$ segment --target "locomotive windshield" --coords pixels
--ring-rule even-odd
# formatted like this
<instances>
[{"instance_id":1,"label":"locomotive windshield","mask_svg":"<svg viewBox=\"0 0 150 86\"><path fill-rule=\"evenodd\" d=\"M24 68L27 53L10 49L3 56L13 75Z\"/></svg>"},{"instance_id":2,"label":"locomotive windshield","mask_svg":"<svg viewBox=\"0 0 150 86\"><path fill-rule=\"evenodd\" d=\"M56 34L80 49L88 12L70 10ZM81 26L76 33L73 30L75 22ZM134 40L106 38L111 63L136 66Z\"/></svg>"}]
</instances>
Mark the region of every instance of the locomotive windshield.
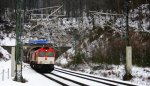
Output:
<instances>
[{"instance_id":1,"label":"locomotive windshield","mask_svg":"<svg viewBox=\"0 0 150 86\"><path fill-rule=\"evenodd\" d=\"M47 55L49 57L53 57L54 55L54 53L52 52L48 52Z\"/></svg>"},{"instance_id":2,"label":"locomotive windshield","mask_svg":"<svg viewBox=\"0 0 150 86\"><path fill-rule=\"evenodd\" d=\"M45 52L39 52L39 57L44 57L45 56Z\"/></svg>"},{"instance_id":3,"label":"locomotive windshield","mask_svg":"<svg viewBox=\"0 0 150 86\"><path fill-rule=\"evenodd\" d=\"M39 52L39 57L45 57L45 56L49 57L53 57L54 55L54 53L52 52L46 52L48 53L44 52Z\"/></svg>"}]
</instances>

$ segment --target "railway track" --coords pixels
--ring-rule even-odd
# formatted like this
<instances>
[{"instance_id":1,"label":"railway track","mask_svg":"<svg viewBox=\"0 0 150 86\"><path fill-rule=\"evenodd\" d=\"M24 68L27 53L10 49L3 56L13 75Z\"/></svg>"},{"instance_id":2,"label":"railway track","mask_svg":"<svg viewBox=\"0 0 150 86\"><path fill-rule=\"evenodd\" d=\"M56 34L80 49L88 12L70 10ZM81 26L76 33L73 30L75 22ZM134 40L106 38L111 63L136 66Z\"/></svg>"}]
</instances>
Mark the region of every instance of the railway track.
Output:
<instances>
[{"instance_id":1,"label":"railway track","mask_svg":"<svg viewBox=\"0 0 150 86\"><path fill-rule=\"evenodd\" d=\"M51 80L52 80L58 83L63 86L89 86L83 83L75 81L77 80L72 80L58 75L52 73L50 74L43 74L43 75ZM53 78L52 79L52 77L53 77Z\"/></svg>"},{"instance_id":2,"label":"railway track","mask_svg":"<svg viewBox=\"0 0 150 86\"><path fill-rule=\"evenodd\" d=\"M56 75L56 71L52 72L54 73L42 74L42 75L50 79L51 80L55 81L57 83L63 86L107 86L109 85L106 85L98 83L96 84L92 81L91 80L90 82L91 84L85 83L88 82L90 81L88 81L86 80L88 79L83 80L81 77L80 80L75 79L74 76L72 76L66 75L70 77L70 78L63 76L61 73L57 74ZM93 85L92 84L93 82L95 84ZM115 85L110 85L113 86Z\"/></svg>"},{"instance_id":3,"label":"railway track","mask_svg":"<svg viewBox=\"0 0 150 86\"><path fill-rule=\"evenodd\" d=\"M69 79L59 75L53 73L49 73L43 74L45 73L39 73L41 74L47 78L63 86L89 86L83 83L79 82L78 82L75 80Z\"/></svg>"},{"instance_id":4,"label":"railway track","mask_svg":"<svg viewBox=\"0 0 150 86\"><path fill-rule=\"evenodd\" d=\"M44 74L42 74L42 75L51 80L63 86L68 86L68 85L54 78L48 76Z\"/></svg>"},{"instance_id":5,"label":"railway track","mask_svg":"<svg viewBox=\"0 0 150 86\"><path fill-rule=\"evenodd\" d=\"M88 80L89 81L91 81L103 84L109 86L138 86L136 85L128 82L122 81L118 81L104 78L102 78L94 76L81 73L79 73L72 71L58 68L55 68L55 71L60 73L67 74L68 75L77 77Z\"/></svg>"}]
</instances>

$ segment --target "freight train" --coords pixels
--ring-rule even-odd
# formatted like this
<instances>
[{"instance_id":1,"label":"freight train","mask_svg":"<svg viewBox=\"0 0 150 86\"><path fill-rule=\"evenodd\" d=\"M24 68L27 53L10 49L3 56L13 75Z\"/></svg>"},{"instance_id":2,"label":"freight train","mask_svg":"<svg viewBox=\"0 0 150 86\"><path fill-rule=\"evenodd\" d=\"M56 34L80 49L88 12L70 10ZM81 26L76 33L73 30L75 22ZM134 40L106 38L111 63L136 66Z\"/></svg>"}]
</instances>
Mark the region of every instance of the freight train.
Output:
<instances>
[{"instance_id":1,"label":"freight train","mask_svg":"<svg viewBox=\"0 0 150 86\"><path fill-rule=\"evenodd\" d=\"M40 72L50 72L54 70L54 66L56 57L56 52L54 48L50 47L42 47L34 51L30 52L30 66L34 69Z\"/></svg>"}]
</instances>

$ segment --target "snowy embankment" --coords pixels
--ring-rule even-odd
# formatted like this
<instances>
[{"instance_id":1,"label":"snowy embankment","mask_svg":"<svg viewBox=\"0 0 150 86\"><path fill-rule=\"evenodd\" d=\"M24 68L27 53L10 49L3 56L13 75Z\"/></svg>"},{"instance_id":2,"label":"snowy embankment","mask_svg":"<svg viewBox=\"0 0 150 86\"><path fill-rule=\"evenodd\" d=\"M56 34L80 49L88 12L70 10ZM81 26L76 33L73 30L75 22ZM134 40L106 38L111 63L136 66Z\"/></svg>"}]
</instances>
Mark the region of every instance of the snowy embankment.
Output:
<instances>
[{"instance_id":1,"label":"snowy embankment","mask_svg":"<svg viewBox=\"0 0 150 86\"><path fill-rule=\"evenodd\" d=\"M97 64L98 65L94 64L96 66L92 68L87 67L87 65L83 64L81 65L76 66L76 68L72 67L74 68L70 68L68 69L72 69L77 71L86 73L95 75L97 76L109 78L115 80L123 80L123 77L125 73L124 65L113 65L105 66L105 68ZM129 82L137 84L140 86L142 85L145 86L150 86L150 67L141 67L133 66L132 69L132 73L133 77L130 81L129 79Z\"/></svg>"},{"instance_id":2,"label":"snowy embankment","mask_svg":"<svg viewBox=\"0 0 150 86\"><path fill-rule=\"evenodd\" d=\"M90 66L87 64L82 64L75 67L73 67L73 66L68 69L72 69L78 71L87 73L95 75L102 77L105 77L110 78L116 80L123 80L123 77L125 73L125 69L124 65L113 65L97 64L91 64L90 62ZM143 85L144 86L150 86L150 67L138 67L133 65L132 69L132 73L133 77L129 82L136 83L134 84L139 84L139 86ZM64 67L66 67L66 66L69 60L70 61L71 61L71 57L74 56L74 49L73 48L69 49L66 53L68 53L66 57L66 54L63 54L57 61L57 63L60 63L58 64Z\"/></svg>"}]
</instances>

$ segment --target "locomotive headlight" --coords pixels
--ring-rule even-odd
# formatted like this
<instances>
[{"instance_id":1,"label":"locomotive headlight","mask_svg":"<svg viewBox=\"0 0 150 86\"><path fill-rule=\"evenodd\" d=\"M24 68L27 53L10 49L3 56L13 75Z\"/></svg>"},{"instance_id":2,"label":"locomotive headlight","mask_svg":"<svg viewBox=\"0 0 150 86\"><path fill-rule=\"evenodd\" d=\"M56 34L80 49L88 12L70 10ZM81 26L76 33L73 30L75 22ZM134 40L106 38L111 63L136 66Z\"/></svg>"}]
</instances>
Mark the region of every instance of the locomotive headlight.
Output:
<instances>
[{"instance_id":1,"label":"locomotive headlight","mask_svg":"<svg viewBox=\"0 0 150 86\"><path fill-rule=\"evenodd\" d=\"M46 49L46 51L47 51L47 50Z\"/></svg>"}]
</instances>

